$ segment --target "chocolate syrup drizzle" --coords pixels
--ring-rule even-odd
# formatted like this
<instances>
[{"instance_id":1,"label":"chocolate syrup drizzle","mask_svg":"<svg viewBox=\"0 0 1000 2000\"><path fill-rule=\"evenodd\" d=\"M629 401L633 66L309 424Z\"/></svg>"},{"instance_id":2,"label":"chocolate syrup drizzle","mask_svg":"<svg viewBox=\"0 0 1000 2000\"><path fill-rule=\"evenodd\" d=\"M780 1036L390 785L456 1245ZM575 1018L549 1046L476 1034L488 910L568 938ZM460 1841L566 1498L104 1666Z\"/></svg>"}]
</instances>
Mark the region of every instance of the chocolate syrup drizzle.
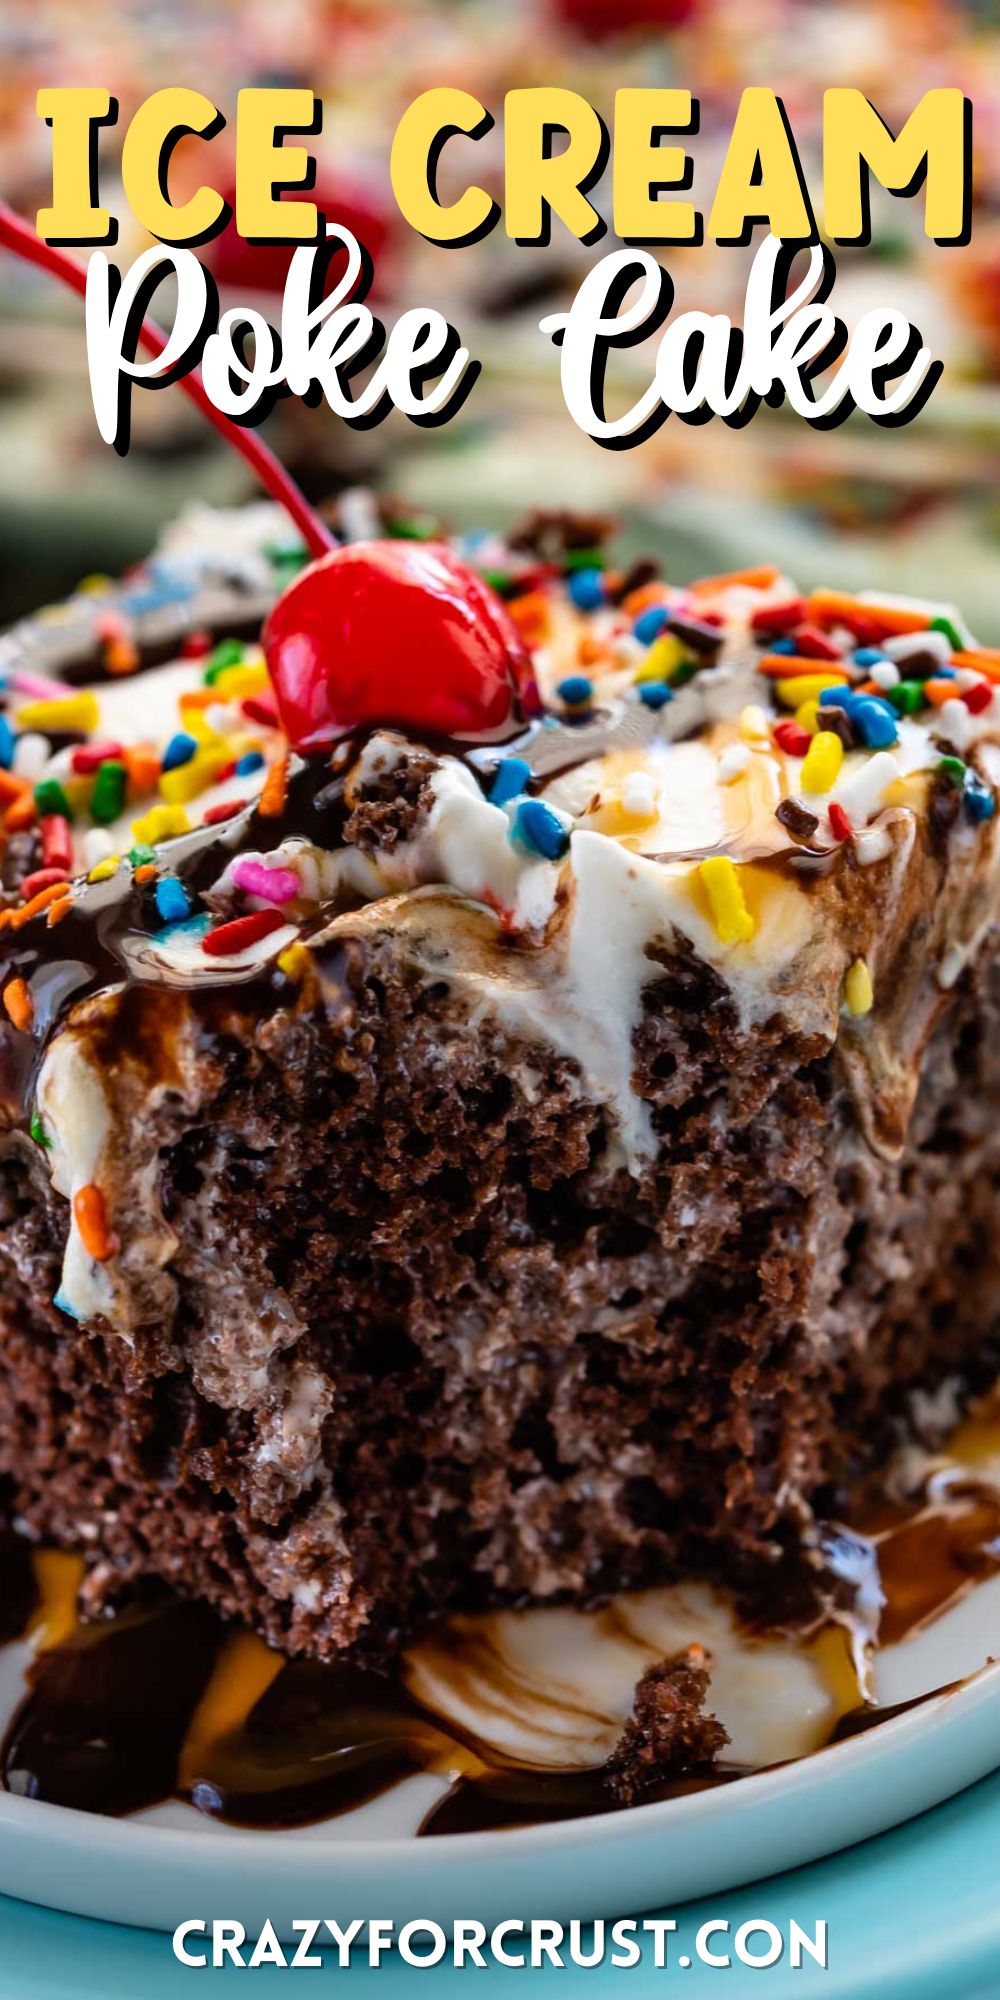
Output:
<instances>
[{"instance_id":1,"label":"chocolate syrup drizzle","mask_svg":"<svg viewBox=\"0 0 1000 2000\"><path fill-rule=\"evenodd\" d=\"M421 1837L525 1826L622 1810L604 1766L579 1770L521 1765L414 1699L401 1671L388 1675L346 1664L280 1658L206 1609L163 1594L141 1597L101 1623L71 1625L68 1635L49 1645L32 1551L23 1538L0 1532L0 1638L9 1643L32 1624L41 1628L41 1644L26 1672L26 1691L0 1745L0 1784L11 1793L107 1815L125 1815L175 1795L220 1820L251 1827L294 1827L348 1812L418 1771L451 1772L452 1784L418 1829ZM879 1641L896 1643L941 1614L976 1582L1000 1568L1000 1493L971 1483L940 1501L880 1511L867 1536L851 1530L849 1561L859 1607L884 1595ZM642 1802L679 1797L749 1775L743 1767L723 1764L660 1778L643 1793ZM882 1710L865 1699L858 1679L856 1704L832 1724L828 1743L844 1741L933 1695ZM201 1705L221 1690L229 1723L213 1733ZM460 1679L462 1631L446 1627ZM867 1614L859 1608L855 1639L860 1652L868 1635ZM250 1648L250 1673L241 1672L233 1646ZM57 1628L65 1633L69 1604L56 1607Z\"/></svg>"}]
</instances>

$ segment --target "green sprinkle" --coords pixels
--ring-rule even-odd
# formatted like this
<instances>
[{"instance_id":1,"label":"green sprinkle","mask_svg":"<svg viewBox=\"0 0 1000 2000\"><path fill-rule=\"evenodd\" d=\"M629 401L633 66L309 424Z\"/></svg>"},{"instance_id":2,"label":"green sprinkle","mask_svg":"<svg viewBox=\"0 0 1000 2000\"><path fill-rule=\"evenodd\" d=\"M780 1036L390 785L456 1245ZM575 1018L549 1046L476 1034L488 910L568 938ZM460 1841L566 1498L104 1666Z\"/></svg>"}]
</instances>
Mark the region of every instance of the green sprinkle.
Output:
<instances>
[{"instance_id":1,"label":"green sprinkle","mask_svg":"<svg viewBox=\"0 0 1000 2000\"><path fill-rule=\"evenodd\" d=\"M949 784L959 787L964 785L966 773L966 766L963 760L955 756L947 755L939 760L937 767L938 774Z\"/></svg>"},{"instance_id":2,"label":"green sprinkle","mask_svg":"<svg viewBox=\"0 0 1000 2000\"><path fill-rule=\"evenodd\" d=\"M152 846L144 844L138 844L129 849L128 860L133 869L155 862L157 858L155 850Z\"/></svg>"},{"instance_id":3,"label":"green sprinkle","mask_svg":"<svg viewBox=\"0 0 1000 2000\"><path fill-rule=\"evenodd\" d=\"M885 697L899 714L911 715L917 713L925 706L926 700L923 683L916 680L902 680L896 686L883 691Z\"/></svg>"},{"instance_id":4,"label":"green sprinkle","mask_svg":"<svg viewBox=\"0 0 1000 2000\"><path fill-rule=\"evenodd\" d=\"M57 779L50 778L39 781L34 789L35 803L40 816L57 815L69 820L73 818L72 809L63 787Z\"/></svg>"},{"instance_id":5,"label":"green sprinkle","mask_svg":"<svg viewBox=\"0 0 1000 2000\"><path fill-rule=\"evenodd\" d=\"M90 806L92 817L98 825L111 824L120 814L124 805L126 782L126 767L120 760L108 759L99 766L96 776Z\"/></svg>"},{"instance_id":6,"label":"green sprinkle","mask_svg":"<svg viewBox=\"0 0 1000 2000\"><path fill-rule=\"evenodd\" d=\"M607 567L607 558L601 549L574 549L567 549L562 557L564 572L570 572L581 569L603 569Z\"/></svg>"},{"instance_id":7,"label":"green sprinkle","mask_svg":"<svg viewBox=\"0 0 1000 2000\"><path fill-rule=\"evenodd\" d=\"M942 633L948 640L954 651L958 652L965 649L965 640L951 619L944 614L940 614L932 619L928 629L933 632Z\"/></svg>"},{"instance_id":8,"label":"green sprinkle","mask_svg":"<svg viewBox=\"0 0 1000 2000\"><path fill-rule=\"evenodd\" d=\"M310 559L308 550L302 545L292 545L280 543L266 545L264 553L274 569L282 576L290 577L303 568Z\"/></svg>"},{"instance_id":9,"label":"green sprinkle","mask_svg":"<svg viewBox=\"0 0 1000 2000\"><path fill-rule=\"evenodd\" d=\"M52 1142L46 1132L42 1119L37 1112L32 1115L30 1122L30 1135L37 1144L47 1149L51 1149Z\"/></svg>"},{"instance_id":10,"label":"green sprinkle","mask_svg":"<svg viewBox=\"0 0 1000 2000\"><path fill-rule=\"evenodd\" d=\"M206 686L212 686L218 677L225 669L242 663L245 650L243 642L233 637L219 642L208 656L203 674L203 681Z\"/></svg>"}]
</instances>

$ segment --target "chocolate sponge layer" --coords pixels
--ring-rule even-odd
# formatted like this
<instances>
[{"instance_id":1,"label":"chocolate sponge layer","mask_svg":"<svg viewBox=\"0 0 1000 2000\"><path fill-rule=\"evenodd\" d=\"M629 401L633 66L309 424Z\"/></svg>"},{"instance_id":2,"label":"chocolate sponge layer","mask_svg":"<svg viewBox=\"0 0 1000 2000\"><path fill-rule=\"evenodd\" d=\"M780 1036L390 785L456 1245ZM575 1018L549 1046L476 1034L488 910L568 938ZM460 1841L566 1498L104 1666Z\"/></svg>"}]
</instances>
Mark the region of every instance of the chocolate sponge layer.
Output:
<instances>
[{"instance_id":1,"label":"chocolate sponge layer","mask_svg":"<svg viewBox=\"0 0 1000 2000\"><path fill-rule=\"evenodd\" d=\"M174 1237L172 1310L131 1333L76 1326L54 1307L66 1222L36 1148L14 1136L0 1164L0 1493L31 1531L87 1552L92 1610L146 1572L247 1619L283 1648L379 1655L448 1605L592 1596L695 1569L766 1599L808 1573L813 1522L882 1446L910 1390L987 1367L1000 1278L1000 974L986 964L950 995L927 1053L900 1157L878 1157L862 1139L840 1050L806 1042L775 1021L742 1034L723 986L693 958L664 955L636 1043L636 1081L652 1110L659 1152L638 1178L609 1164L607 1120L568 1061L469 1019L447 982L430 982L362 928L327 951L309 1004L272 987L216 998L127 989L104 1028L105 1052L155 1044L166 1005L194 1010L198 1102L166 1103L153 1139L159 1202Z\"/></svg>"}]
</instances>

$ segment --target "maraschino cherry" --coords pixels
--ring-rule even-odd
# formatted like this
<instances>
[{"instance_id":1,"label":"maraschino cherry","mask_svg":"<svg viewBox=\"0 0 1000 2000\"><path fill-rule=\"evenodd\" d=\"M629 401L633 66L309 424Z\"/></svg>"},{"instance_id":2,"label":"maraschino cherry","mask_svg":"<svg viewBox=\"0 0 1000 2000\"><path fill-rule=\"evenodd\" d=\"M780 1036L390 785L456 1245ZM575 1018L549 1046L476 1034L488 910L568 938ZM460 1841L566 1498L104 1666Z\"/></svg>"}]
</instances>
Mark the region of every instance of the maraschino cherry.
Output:
<instances>
[{"instance_id":1,"label":"maraschino cherry","mask_svg":"<svg viewBox=\"0 0 1000 2000\"><path fill-rule=\"evenodd\" d=\"M499 596L444 544L375 539L339 548L303 570L271 609L262 637L282 724L289 741L300 750L323 747L354 728L374 724L393 725L432 737L487 744L508 739L541 709L529 655Z\"/></svg>"}]
</instances>

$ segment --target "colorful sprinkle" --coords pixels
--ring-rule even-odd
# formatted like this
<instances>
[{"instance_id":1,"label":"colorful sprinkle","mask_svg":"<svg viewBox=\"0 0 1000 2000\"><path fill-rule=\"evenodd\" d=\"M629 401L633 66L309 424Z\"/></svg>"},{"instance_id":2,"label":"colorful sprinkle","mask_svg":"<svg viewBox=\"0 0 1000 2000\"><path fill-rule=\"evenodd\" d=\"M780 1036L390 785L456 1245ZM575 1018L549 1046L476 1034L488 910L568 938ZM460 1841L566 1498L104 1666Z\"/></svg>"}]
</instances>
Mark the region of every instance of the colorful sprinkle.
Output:
<instances>
[{"instance_id":1,"label":"colorful sprinkle","mask_svg":"<svg viewBox=\"0 0 1000 2000\"><path fill-rule=\"evenodd\" d=\"M567 581L568 594L577 609L585 612L595 610L605 603L606 590L605 579L601 570L593 567L574 569Z\"/></svg>"},{"instance_id":2,"label":"colorful sprinkle","mask_svg":"<svg viewBox=\"0 0 1000 2000\"><path fill-rule=\"evenodd\" d=\"M169 741L163 753L162 762L162 771L168 772L189 762L196 755L198 744L194 736L184 731L178 731Z\"/></svg>"},{"instance_id":3,"label":"colorful sprinkle","mask_svg":"<svg viewBox=\"0 0 1000 2000\"><path fill-rule=\"evenodd\" d=\"M160 842L177 836L190 830L190 823L186 813L180 805L164 804L152 807L149 812L132 823L131 829L135 842L141 847L154 847Z\"/></svg>"},{"instance_id":4,"label":"colorful sprinkle","mask_svg":"<svg viewBox=\"0 0 1000 2000\"><path fill-rule=\"evenodd\" d=\"M897 718L891 705L877 696L862 696L854 698L849 710L850 719L866 747L872 749L885 749L896 743L898 739Z\"/></svg>"},{"instance_id":5,"label":"colorful sprinkle","mask_svg":"<svg viewBox=\"0 0 1000 2000\"><path fill-rule=\"evenodd\" d=\"M243 777L252 775L265 767L265 758L261 752L254 750L245 753L236 760L236 775Z\"/></svg>"},{"instance_id":6,"label":"colorful sprinkle","mask_svg":"<svg viewBox=\"0 0 1000 2000\"><path fill-rule=\"evenodd\" d=\"M94 1182L77 1189L73 1196L72 1205L74 1220L85 1251L95 1262L102 1263L112 1257L117 1247L116 1241L109 1228L104 1197L99 1187Z\"/></svg>"},{"instance_id":7,"label":"colorful sprinkle","mask_svg":"<svg viewBox=\"0 0 1000 2000\"><path fill-rule=\"evenodd\" d=\"M647 606L634 620L632 628L635 638L643 645L650 645L663 631L667 623L669 613L667 608L661 604Z\"/></svg>"},{"instance_id":8,"label":"colorful sprinkle","mask_svg":"<svg viewBox=\"0 0 1000 2000\"><path fill-rule=\"evenodd\" d=\"M966 816L974 824L986 822L996 814L996 796L991 787L972 769L967 769L963 787L963 805Z\"/></svg>"},{"instance_id":9,"label":"colorful sprinkle","mask_svg":"<svg viewBox=\"0 0 1000 2000\"><path fill-rule=\"evenodd\" d=\"M269 866L250 857L236 861L232 868L232 880L235 887L245 893L279 905L292 901L302 893L301 879L293 869Z\"/></svg>"},{"instance_id":10,"label":"colorful sprinkle","mask_svg":"<svg viewBox=\"0 0 1000 2000\"><path fill-rule=\"evenodd\" d=\"M846 974L844 982L844 1001L848 1012L856 1018L866 1015L871 1011L874 997L872 977L866 961L862 958L858 958L853 963Z\"/></svg>"},{"instance_id":11,"label":"colorful sprinkle","mask_svg":"<svg viewBox=\"0 0 1000 2000\"><path fill-rule=\"evenodd\" d=\"M69 801L62 785L57 779L49 778L40 781L34 788L34 799L39 815L59 815L68 820L73 817Z\"/></svg>"},{"instance_id":12,"label":"colorful sprinkle","mask_svg":"<svg viewBox=\"0 0 1000 2000\"><path fill-rule=\"evenodd\" d=\"M178 878L164 874L157 881L155 892L155 901L158 914L165 925L185 921L192 913L190 900L184 886Z\"/></svg>"},{"instance_id":13,"label":"colorful sprinkle","mask_svg":"<svg viewBox=\"0 0 1000 2000\"><path fill-rule=\"evenodd\" d=\"M88 873L87 880L92 883L109 879L116 874L121 864L121 857L116 854L112 854L95 863Z\"/></svg>"},{"instance_id":14,"label":"colorful sprinkle","mask_svg":"<svg viewBox=\"0 0 1000 2000\"><path fill-rule=\"evenodd\" d=\"M24 979L18 975L7 982L2 995L7 1014L15 1027L25 1033L30 1032L34 1019L34 1003L29 989Z\"/></svg>"},{"instance_id":15,"label":"colorful sprinkle","mask_svg":"<svg viewBox=\"0 0 1000 2000\"><path fill-rule=\"evenodd\" d=\"M774 739L779 748L787 755L794 757L805 757L809 750L812 740L809 731L798 722L789 718L774 725L773 732Z\"/></svg>"},{"instance_id":16,"label":"colorful sprinkle","mask_svg":"<svg viewBox=\"0 0 1000 2000\"><path fill-rule=\"evenodd\" d=\"M568 850L570 842L569 830L555 811L539 799L526 799L518 808L512 827L512 838L519 844L551 861L561 859Z\"/></svg>"},{"instance_id":17,"label":"colorful sprinkle","mask_svg":"<svg viewBox=\"0 0 1000 2000\"><path fill-rule=\"evenodd\" d=\"M300 942L296 941L280 953L277 960L278 968L285 976L298 982L302 980L309 968L311 959L308 949Z\"/></svg>"},{"instance_id":18,"label":"colorful sprinkle","mask_svg":"<svg viewBox=\"0 0 1000 2000\"><path fill-rule=\"evenodd\" d=\"M58 813L49 813L40 817L39 823L42 865L46 868L57 869L70 874L73 864L72 835L68 818Z\"/></svg>"},{"instance_id":19,"label":"colorful sprinkle","mask_svg":"<svg viewBox=\"0 0 1000 2000\"><path fill-rule=\"evenodd\" d=\"M747 942L755 934L756 922L747 906L736 866L728 856L711 856L699 865L698 875L706 895L713 924L720 941L727 946Z\"/></svg>"},{"instance_id":20,"label":"colorful sprinkle","mask_svg":"<svg viewBox=\"0 0 1000 2000\"><path fill-rule=\"evenodd\" d=\"M644 681L638 685L639 701L650 710L658 711L674 699L674 690L663 681Z\"/></svg>"},{"instance_id":21,"label":"colorful sprinkle","mask_svg":"<svg viewBox=\"0 0 1000 2000\"><path fill-rule=\"evenodd\" d=\"M90 811L93 818L99 825L109 825L118 818L124 807L127 775L124 763L116 759L108 759L98 768L90 804Z\"/></svg>"},{"instance_id":22,"label":"colorful sprinkle","mask_svg":"<svg viewBox=\"0 0 1000 2000\"><path fill-rule=\"evenodd\" d=\"M262 817L277 817L283 809L286 800L289 769L289 758L286 752L274 760L268 767L267 774L258 799L258 811Z\"/></svg>"},{"instance_id":23,"label":"colorful sprinkle","mask_svg":"<svg viewBox=\"0 0 1000 2000\"><path fill-rule=\"evenodd\" d=\"M828 818L831 832L838 843L845 842L853 837L854 830L851 822L845 810L838 802L834 801L828 806Z\"/></svg>"},{"instance_id":24,"label":"colorful sprinkle","mask_svg":"<svg viewBox=\"0 0 1000 2000\"><path fill-rule=\"evenodd\" d=\"M825 793L831 790L838 777L844 759L844 748L839 737L832 731L820 730L812 738L802 767L801 778L802 789L809 794Z\"/></svg>"},{"instance_id":25,"label":"colorful sprinkle","mask_svg":"<svg viewBox=\"0 0 1000 2000\"><path fill-rule=\"evenodd\" d=\"M86 691L52 699L42 699L27 703L19 711L17 717L18 726L22 729L90 734L98 727L99 709L97 700L93 693Z\"/></svg>"},{"instance_id":26,"label":"colorful sprinkle","mask_svg":"<svg viewBox=\"0 0 1000 2000\"><path fill-rule=\"evenodd\" d=\"M499 807L505 806L526 791L532 775L530 766L523 758L508 757L501 760L494 772L488 796L491 803Z\"/></svg>"},{"instance_id":27,"label":"colorful sprinkle","mask_svg":"<svg viewBox=\"0 0 1000 2000\"><path fill-rule=\"evenodd\" d=\"M590 704L593 694L593 683L585 674L575 674L564 677L557 685L556 692L559 699L568 707L585 707Z\"/></svg>"},{"instance_id":28,"label":"colorful sprinkle","mask_svg":"<svg viewBox=\"0 0 1000 2000\"><path fill-rule=\"evenodd\" d=\"M249 914L226 923L207 933L202 939L202 950L210 956L219 957L235 955L247 949L268 936L271 932L284 926L286 919L278 910L266 910Z\"/></svg>"}]
</instances>

